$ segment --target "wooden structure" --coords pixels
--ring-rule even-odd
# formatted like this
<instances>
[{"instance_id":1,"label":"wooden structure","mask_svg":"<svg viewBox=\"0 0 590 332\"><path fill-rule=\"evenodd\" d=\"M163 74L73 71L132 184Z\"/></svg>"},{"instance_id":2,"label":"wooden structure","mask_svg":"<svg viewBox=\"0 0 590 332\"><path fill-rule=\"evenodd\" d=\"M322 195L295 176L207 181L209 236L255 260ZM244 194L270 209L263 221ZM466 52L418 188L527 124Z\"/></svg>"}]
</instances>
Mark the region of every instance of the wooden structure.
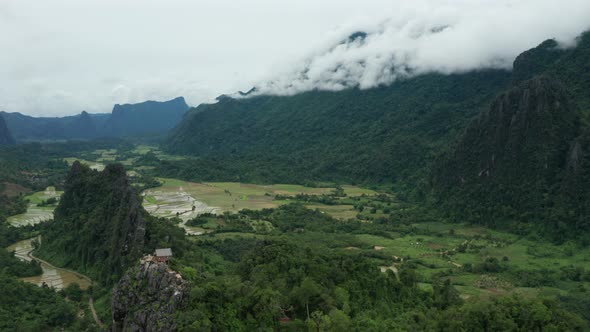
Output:
<instances>
[{"instance_id":1,"label":"wooden structure","mask_svg":"<svg viewBox=\"0 0 590 332\"><path fill-rule=\"evenodd\" d=\"M172 253L171 248L163 248L161 249L156 249L153 256L154 256L155 261L159 262L168 263L169 259L173 256Z\"/></svg>"}]
</instances>

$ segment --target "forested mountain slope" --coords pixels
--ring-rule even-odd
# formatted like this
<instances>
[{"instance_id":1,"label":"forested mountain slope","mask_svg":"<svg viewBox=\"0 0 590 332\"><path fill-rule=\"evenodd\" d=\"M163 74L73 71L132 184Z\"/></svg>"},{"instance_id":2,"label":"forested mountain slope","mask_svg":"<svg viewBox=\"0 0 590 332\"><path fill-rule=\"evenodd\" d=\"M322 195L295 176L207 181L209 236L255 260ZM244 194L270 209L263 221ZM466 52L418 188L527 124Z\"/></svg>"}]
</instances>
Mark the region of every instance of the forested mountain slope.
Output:
<instances>
[{"instance_id":1,"label":"forested mountain slope","mask_svg":"<svg viewBox=\"0 0 590 332\"><path fill-rule=\"evenodd\" d=\"M359 181L375 183L407 182L423 172L430 159L461 133L468 121L487 105L498 93L509 85L510 73L499 69L455 75L426 75L398 82L390 86L367 90L352 89L339 92L314 91L292 96L261 96L243 99L220 98L217 104L203 105L191 110L169 138L166 145L169 151L205 157L234 160L243 167L239 172L243 174L250 172L251 168L266 169L266 173L284 173L282 181L326 180ZM252 166L243 160L256 159L256 166Z\"/></svg>"},{"instance_id":2,"label":"forested mountain slope","mask_svg":"<svg viewBox=\"0 0 590 332\"><path fill-rule=\"evenodd\" d=\"M551 220L531 227L547 234L552 233L560 240L579 235L589 227L590 165L590 33L580 35L576 48L563 49L551 39L517 57L512 72L484 71L453 75L424 75L375 89L326 92L315 91L287 97L263 96L240 99L222 97L217 104L203 105L191 110L167 141L166 148L170 151L197 156L192 161L163 163L161 170L167 174L196 179L230 179L279 182L334 181L364 182L368 184L391 183L398 193L420 199L432 197L436 205L460 220L466 218L474 222L530 229L531 225L511 221Z\"/></svg>"},{"instance_id":3,"label":"forested mountain slope","mask_svg":"<svg viewBox=\"0 0 590 332\"><path fill-rule=\"evenodd\" d=\"M547 42L519 57L515 64L515 87L497 98L469 127L454 150L443 156L434 169L433 184L440 204L446 205L445 210L455 217L491 225L504 224L517 220L523 222L509 225L514 228L533 228L551 236L560 241L573 237L586 237L590 227L590 128L587 118L590 111L590 34L586 33L581 37L577 48L569 50L561 50L548 47L552 43ZM518 63L526 63L525 69L519 68Z\"/></svg>"},{"instance_id":4,"label":"forested mountain slope","mask_svg":"<svg viewBox=\"0 0 590 332\"><path fill-rule=\"evenodd\" d=\"M15 143L15 141L10 131L7 126L3 116L1 114L0 117L0 145L11 145Z\"/></svg>"}]
</instances>

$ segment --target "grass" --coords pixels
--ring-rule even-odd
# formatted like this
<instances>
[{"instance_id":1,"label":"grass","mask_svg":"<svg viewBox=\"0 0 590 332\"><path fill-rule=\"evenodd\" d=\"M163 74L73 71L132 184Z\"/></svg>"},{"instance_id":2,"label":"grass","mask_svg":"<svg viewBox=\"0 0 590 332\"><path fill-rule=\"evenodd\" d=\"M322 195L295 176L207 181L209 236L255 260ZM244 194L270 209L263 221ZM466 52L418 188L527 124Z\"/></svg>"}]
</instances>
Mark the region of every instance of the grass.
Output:
<instances>
[{"instance_id":1,"label":"grass","mask_svg":"<svg viewBox=\"0 0 590 332\"><path fill-rule=\"evenodd\" d=\"M253 209L274 208L290 202L289 200L274 200L274 195L282 195L293 196L301 193L311 195L315 195L328 194L333 192L334 188L329 187L315 188L298 185L284 184L264 185L248 184L233 182L216 182L196 183L166 178L160 178L162 186L151 190L171 194L182 190L195 199L212 207L216 207L221 211L236 212L243 209ZM320 204L312 204L313 208L318 208L322 211L338 218L352 218L357 215L350 205L339 205L331 206ZM348 190L361 195L373 192L369 190L351 186L347 186Z\"/></svg>"},{"instance_id":2,"label":"grass","mask_svg":"<svg viewBox=\"0 0 590 332\"><path fill-rule=\"evenodd\" d=\"M590 270L590 247L573 247L569 244L559 246L544 242L520 238L512 234L489 230L483 227L474 227L470 225L433 223L411 225L416 227L416 233L424 232L426 234L413 234L394 236L394 238L365 234L354 235L360 243L353 252L366 255L376 252L375 246L382 247L378 252L385 260L392 256L405 257L405 264L412 261L416 263L416 270L421 277L423 288L442 275L451 275L443 278L450 278L464 298L478 298L483 299L499 295L516 293L528 297L552 297L578 292L581 284L588 289L590 283L564 280L559 277L562 268L572 266ZM518 270L529 271L548 271L558 276L557 284L553 286L533 287L520 287L514 284L519 282L512 273ZM467 264L477 265L483 263L489 256L498 259L503 267L503 271L498 273L480 272L468 272L463 267ZM470 244L466 252L455 251L451 256L442 256L439 252L459 247L465 240ZM497 286L490 285L478 287L478 281L486 275L491 275L494 280L498 280ZM449 232L452 228L455 232Z\"/></svg>"},{"instance_id":3,"label":"grass","mask_svg":"<svg viewBox=\"0 0 590 332\"><path fill-rule=\"evenodd\" d=\"M378 193L374 191L373 190L354 186L350 185L342 185L344 192L348 196L360 196L364 194L365 195L374 195Z\"/></svg>"},{"instance_id":4,"label":"grass","mask_svg":"<svg viewBox=\"0 0 590 332\"><path fill-rule=\"evenodd\" d=\"M310 204L306 206L311 209L318 209L323 212L328 214L335 218L345 220L350 219L354 219L359 211L354 210L353 205L341 204L343 205L334 205L314 204Z\"/></svg>"}]
</instances>

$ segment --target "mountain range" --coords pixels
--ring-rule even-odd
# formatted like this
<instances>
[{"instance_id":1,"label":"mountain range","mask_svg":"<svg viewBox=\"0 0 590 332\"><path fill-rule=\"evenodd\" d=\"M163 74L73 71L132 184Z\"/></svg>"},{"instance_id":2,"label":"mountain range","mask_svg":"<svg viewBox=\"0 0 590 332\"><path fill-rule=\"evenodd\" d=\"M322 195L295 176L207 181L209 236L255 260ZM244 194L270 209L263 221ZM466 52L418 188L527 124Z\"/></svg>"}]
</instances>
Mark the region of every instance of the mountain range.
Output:
<instances>
[{"instance_id":1,"label":"mountain range","mask_svg":"<svg viewBox=\"0 0 590 332\"><path fill-rule=\"evenodd\" d=\"M17 113L11 113L1 112L6 121L7 126L13 134L17 141L61 140L74 139L89 139L101 137L120 137L151 134L163 134L180 122L185 113L189 108L182 96L165 102L150 101L134 104L115 105L111 114L90 114L84 111L78 115L62 117L33 117Z\"/></svg>"},{"instance_id":2,"label":"mountain range","mask_svg":"<svg viewBox=\"0 0 590 332\"><path fill-rule=\"evenodd\" d=\"M162 166L177 175L196 180L214 178L280 182L339 181L391 184L400 195L431 200L455 217L492 225L507 219L523 221L517 227L528 227L539 218L554 220L542 226L548 230L559 227L573 234L589 228L590 174L590 123L590 33L586 32L578 38L576 47L564 49L553 40L548 40L517 57L512 71L490 69L450 75L434 74L421 75L369 90L351 89L337 92L313 91L290 96L256 96L248 98L220 98L217 104L201 105L190 110L165 143L168 152L187 154L197 157L191 161Z\"/></svg>"}]
</instances>

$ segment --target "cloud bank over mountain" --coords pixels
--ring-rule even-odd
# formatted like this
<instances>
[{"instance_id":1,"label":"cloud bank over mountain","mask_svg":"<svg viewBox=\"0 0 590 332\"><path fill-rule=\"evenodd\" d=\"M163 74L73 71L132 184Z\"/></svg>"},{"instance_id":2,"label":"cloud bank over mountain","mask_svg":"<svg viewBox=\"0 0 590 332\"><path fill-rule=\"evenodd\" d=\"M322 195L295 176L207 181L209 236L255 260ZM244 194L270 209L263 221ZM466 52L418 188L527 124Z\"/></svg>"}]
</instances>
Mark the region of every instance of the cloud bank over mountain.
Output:
<instances>
[{"instance_id":1,"label":"cloud bank over mountain","mask_svg":"<svg viewBox=\"0 0 590 332\"><path fill-rule=\"evenodd\" d=\"M575 46L575 37L590 26L590 1L519 0L514 1L414 1L400 5L394 13L378 22L358 22L342 28L334 33L326 41L293 66L258 84L256 93L267 94L289 95L311 90L338 90L354 87L364 89L390 84L398 79L433 72L447 74L490 68L511 69L513 61L518 54L549 38L555 38L563 48Z\"/></svg>"}]
</instances>

